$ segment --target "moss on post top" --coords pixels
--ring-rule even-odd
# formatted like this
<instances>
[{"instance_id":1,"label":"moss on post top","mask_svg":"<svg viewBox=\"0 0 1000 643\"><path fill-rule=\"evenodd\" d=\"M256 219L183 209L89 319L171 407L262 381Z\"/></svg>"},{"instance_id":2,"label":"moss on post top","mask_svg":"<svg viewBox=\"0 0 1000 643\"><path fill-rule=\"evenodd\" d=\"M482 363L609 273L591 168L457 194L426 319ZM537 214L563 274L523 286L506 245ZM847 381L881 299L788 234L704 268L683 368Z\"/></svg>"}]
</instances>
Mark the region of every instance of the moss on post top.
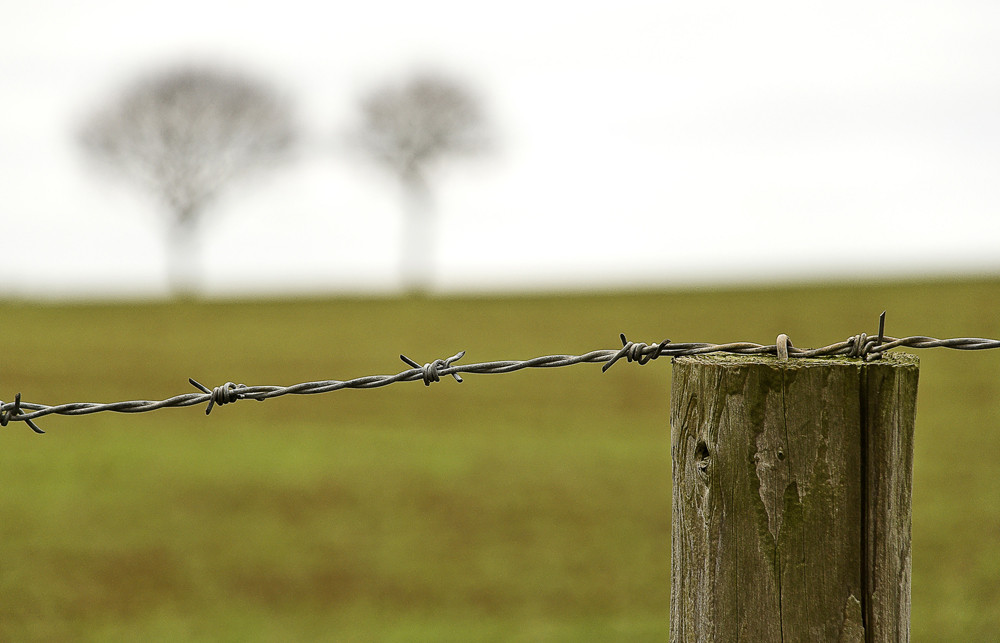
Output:
<instances>
[{"instance_id":1,"label":"moss on post top","mask_svg":"<svg viewBox=\"0 0 1000 643\"><path fill-rule=\"evenodd\" d=\"M674 356L671 362L712 364L721 365L765 365L774 368L793 369L832 366L846 366L887 365L891 367L906 368L919 368L919 359L916 355L905 353L890 353L886 352L878 359L866 362L860 358L854 358L843 356L830 356L807 358L791 357L787 360L779 360L775 355L746 355L727 353L713 353L694 355Z\"/></svg>"}]
</instances>

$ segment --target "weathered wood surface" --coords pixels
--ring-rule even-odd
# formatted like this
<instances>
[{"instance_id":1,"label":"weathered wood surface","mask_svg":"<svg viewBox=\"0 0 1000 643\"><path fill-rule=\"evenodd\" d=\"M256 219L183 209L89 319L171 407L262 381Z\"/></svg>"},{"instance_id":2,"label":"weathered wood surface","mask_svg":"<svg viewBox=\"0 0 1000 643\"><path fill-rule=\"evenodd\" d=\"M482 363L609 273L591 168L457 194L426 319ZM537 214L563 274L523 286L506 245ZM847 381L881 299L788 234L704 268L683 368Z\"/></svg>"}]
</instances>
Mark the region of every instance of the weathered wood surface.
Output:
<instances>
[{"instance_id":1,"label":"weathered wood surface","mask_svg":"<svg viewBox=\"0 0 1000 643\"><path fill-rule=\"evenodd\" d=\"M891 354L869 363L841 358L780 360L767 356L704 355L674 358L671 402L673 486L671 641L905 641L909 640L911 484L918 360L910 355Z\"/></svg>"}]
</instances>

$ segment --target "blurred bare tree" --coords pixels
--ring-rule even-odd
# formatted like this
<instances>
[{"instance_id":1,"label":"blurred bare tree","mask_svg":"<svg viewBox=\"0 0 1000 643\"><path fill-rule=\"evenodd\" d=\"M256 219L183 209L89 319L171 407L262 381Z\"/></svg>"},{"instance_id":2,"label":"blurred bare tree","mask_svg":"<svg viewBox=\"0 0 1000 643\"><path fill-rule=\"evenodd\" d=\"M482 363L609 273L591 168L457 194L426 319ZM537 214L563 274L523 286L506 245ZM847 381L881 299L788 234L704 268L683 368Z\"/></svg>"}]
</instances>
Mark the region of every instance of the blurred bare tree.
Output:
<instances>
[{"instance_id":1,"label":"blurred bare tree","mask_svg":"<svg viewBox=\"0 0 1000 643\"><path fill-rule=\"evenodd\" d=\"M228 183L252 170L267 167L283 157L297 137L290 105L269 86L239 74L202 68L184 67L144 76L123 91L109 105L93 114L81 128L79 140L88 155L148 192L164 204L170 214L169 277L174 294L193 295L198 287L198 270L194 245L199 217Z\"/></svg>"},{"instance_id":2,"label":"blurred bare tree","mask_svg":"<svg viewBox=\"0 0 1000 643\"><path fill-rule=\"evenodd\" d=\"M433 212L429 174L443 159L480 153L488 148L487 125L479 100L469 87L458 81L436 73L419 73L399 83L390 83L376 88L363 97L360 103L362 123L354 134L362 149L400 181L406 206L401 267L404 287L410 292L423 293L430 289L432 278L431 259L433 251Z\"/></svg>"}]
</instances>

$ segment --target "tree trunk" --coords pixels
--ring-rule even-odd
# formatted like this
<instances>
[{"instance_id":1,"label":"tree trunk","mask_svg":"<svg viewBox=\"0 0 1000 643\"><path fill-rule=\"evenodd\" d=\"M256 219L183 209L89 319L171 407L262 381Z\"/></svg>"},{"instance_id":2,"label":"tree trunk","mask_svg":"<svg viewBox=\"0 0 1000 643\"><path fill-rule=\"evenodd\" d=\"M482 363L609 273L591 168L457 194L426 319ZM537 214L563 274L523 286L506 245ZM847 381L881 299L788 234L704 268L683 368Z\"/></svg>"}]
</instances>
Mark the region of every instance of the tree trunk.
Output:
<instances>
[{"instance_id":1,"label":"tree trunk","mask_svg":"<svg viewBox=\"0 0 1000 643\"><path fill-rule=\"evenodd\" d=\"M169 230L167 253L168 282L170 291L173 296L183 298L193 298L199 296L201 287L199 253L197 238L197 218L193 210L177 213Z\"/></svg>"},{"instance_id":2,"label":"tree trunk","mask_svg":"<svg viewBox=\"0 0 1000 643\"><path fill-rule=\"evenodd\" d=\"M434 234L434 220L432 202L429 187L423 174L412 173L403 177L403 198L405 207L401 254L401 279L404 290L410 294L425 295L431 290L433 279Z\"/></svg>"}]
</instances>

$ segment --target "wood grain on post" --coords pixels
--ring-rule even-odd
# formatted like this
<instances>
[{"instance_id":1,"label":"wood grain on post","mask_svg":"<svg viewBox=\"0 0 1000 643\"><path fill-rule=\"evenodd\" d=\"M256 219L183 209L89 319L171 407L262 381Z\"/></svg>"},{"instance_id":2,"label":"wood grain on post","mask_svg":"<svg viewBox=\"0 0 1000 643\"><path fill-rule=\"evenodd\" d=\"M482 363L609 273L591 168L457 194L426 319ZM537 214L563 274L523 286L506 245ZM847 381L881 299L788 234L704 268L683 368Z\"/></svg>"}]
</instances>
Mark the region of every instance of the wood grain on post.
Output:
<instances>
[{"instance_id":1,"label":"wood grain on post","mask_svg":"<svg viewBox=\"0 0 1000 643\"><path fill-rule=\"evenodd\" d=\"M911 355L891 354L872 362L843 358L777 360L769 356L713 355L674 357L671 408L673 475L671 641L846 641L862 643L909 640L912 456L919 360Z\"/></svg>"}]
</instances>

